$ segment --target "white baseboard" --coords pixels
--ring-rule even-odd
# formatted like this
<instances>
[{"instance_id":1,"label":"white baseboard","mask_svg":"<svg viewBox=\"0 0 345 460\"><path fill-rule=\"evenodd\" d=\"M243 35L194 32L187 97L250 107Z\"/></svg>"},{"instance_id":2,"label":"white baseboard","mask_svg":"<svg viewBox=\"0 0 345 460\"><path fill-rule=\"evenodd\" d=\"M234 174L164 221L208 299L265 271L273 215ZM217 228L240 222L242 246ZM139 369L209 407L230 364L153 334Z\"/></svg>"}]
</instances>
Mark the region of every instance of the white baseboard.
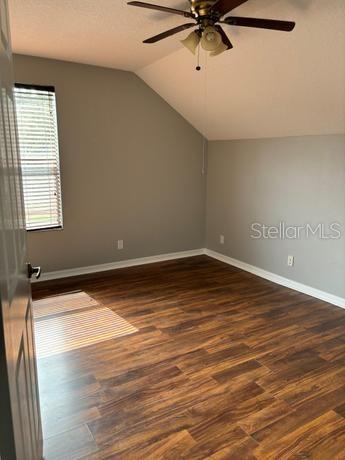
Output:
<instances>
[{"instance_id":1,"label":"white baseboard","mask_svg":"<svg viewBox=\"0 0 345 460\"><path fill-rule=\"evenodd\" d=\"M228 264L236 267L281 285L303 293L340 307L345 308L345 298L339 297L334 295L303 284L278 275L260 268L235 259L209 249L205 249L204 254Z\"/></svg>"},{"instance_id":2,"label":"white baseboard","mask_svg":"<svg viewBox=\"0 0 345 460\"><path fill-rule=\"evenodd\" d=\"M205 254L205 249L197 249L195 250L191 250L145 257L114 262L109 263L62 270L54 271L45 273L43 272L39 280L33 280L33 282L38 282L51 280L88 274L128 267L141 265L189 257Z\"/></svg>"},{"instance_id":3,"label":"white baseboard","mask_svg":"<svg viewBox=\"0 0 345 460\"><path fill-rule=\"evenodd\" d=\"M212 250L203 248L199 249L158 255L102 264L43 273L40 279L32 282L45 281L94 273L128 267L148 264L158 262L196 256L204 254L208 256L273 282L319 299L340 307L345 308L345 299L289 279L257 267L235 259Z\"/></svg>"}]
</instances>

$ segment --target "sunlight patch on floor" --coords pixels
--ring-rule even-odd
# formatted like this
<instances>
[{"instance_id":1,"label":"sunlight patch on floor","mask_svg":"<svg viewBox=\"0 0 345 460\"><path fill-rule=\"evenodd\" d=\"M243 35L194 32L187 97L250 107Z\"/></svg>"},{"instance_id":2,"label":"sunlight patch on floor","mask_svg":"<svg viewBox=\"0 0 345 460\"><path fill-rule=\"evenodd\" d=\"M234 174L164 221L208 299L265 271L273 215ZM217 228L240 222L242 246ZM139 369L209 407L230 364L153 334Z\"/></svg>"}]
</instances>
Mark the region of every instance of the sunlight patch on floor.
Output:
<instances>
[{"instance_id":1,"label":"sunlight patch on floor","mask_svg":"<svg viewBox=\"0 0 345 460\"><path fill-rule=\"evenodd\" d=\"M66 295L53 297L34 302L35 332L37 357L42 358L74 350L101 342L107 340L113 339L137 332L139 330L108 308L101 306L93 299L83 292L79 292Z\"/></svg>"},{"instance_id":2,"label":"sunlight patch on floor","mask_svg":"<svg viewBox=\"0 0 345 460\"><path fill-rule=\"evenodd\" d=\"M90 307L95 307L99 306L98 302L83 291L71 292L73 293L64 294L46 298L39 300L33 301L33 311L34 319L36 320L40 318L66 312L69 311L83 309Z\"/></svg>"}]
</instances>

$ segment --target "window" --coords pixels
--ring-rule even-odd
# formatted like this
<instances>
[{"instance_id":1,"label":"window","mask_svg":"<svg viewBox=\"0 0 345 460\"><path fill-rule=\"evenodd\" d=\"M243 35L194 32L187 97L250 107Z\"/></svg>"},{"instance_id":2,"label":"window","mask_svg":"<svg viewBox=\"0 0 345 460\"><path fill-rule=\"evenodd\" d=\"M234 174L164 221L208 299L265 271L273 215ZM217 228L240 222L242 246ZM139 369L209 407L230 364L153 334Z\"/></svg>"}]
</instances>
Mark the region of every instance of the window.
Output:
<instances>
[{"instance_id":1,"label":"window","mask_svg":"<svg viewBox=\"0 0 345 460\"><path fill-rule=\"evenodd\" d=\"M15 84L15 94L19 145L21 160L23 183L23 189L27 230L40 230L58 228L62 228L62 210L58 139L55 92L54 87L49 87Z\"/></svg>"}]
</instances>

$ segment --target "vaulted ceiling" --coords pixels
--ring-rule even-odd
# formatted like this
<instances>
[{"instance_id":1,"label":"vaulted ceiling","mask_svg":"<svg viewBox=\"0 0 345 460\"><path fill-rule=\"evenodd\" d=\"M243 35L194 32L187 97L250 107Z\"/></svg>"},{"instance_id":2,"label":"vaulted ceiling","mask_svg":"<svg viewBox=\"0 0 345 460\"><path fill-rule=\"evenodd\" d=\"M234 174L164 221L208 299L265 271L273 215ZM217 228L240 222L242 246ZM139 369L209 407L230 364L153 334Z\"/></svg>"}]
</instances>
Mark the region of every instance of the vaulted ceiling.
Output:
<instances>
[{"instance_id":1,"label":"vaulted ceiling","mask_svg":"<svg viewBox=\"0 0 345 460\"><path fill-rule=\"evenodd\" d=\"M233 12L240 15L297 21L295 31L288 33L226 26L234 48L217 57L209 58L202 54L202 72L195 72L196 58L178 42L189 33L185 32L153 45L142 45L143 39L187 21L182 17L127 6L125 0L9 0L14 52L134 71L192 124L210 139L252 138L341 133L345 132L345 0L250 0ZM151 3L188 9L188 0L156 0Z\"/></svg>"},{"instance_id":2,"label":"vaulted ceiling","mask_svg":"<svg viewBox=\"0 0 345 460\"><path fill-rule=\"evenodd\" d=\"M12 39L14 51L19 53L97 65L119 69L134 71L180 48L178 40L174 39L165 41L162 45L153 46L143 45L142 40L146 37L183 23L185 19L179 16L163 14L150 10L141 9L128 6L126 0L8 0L10 8L10 16L12 27ZM170 0L147 0L148 2L169 5L188 6L188 1Z\"/></svg>"}]
</instances>

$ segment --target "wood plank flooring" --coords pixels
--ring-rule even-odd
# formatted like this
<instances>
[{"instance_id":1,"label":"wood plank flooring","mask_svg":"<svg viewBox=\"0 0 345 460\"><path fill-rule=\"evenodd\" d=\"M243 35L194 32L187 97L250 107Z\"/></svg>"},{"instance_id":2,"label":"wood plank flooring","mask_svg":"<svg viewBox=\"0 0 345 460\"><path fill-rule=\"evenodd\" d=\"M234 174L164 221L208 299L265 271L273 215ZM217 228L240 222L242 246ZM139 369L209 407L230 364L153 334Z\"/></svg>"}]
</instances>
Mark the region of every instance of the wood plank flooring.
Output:
<instances>
[{"instance_id":1,"label":"wood plank flooring","mask_svg":"<svg viewBox=\"0 0 345 460\"><path fill-rule=\"evenodd\" d=\"M81 289L103 305L112 309L138 329L138 333L39 360L39 374L46 460L152 459L219 459L250 460L317 459L324 460L345 459L345 310L277 285L204 256L123 269L95 275L33 284L34 299Z\"/></svg>"}]
</instances>

